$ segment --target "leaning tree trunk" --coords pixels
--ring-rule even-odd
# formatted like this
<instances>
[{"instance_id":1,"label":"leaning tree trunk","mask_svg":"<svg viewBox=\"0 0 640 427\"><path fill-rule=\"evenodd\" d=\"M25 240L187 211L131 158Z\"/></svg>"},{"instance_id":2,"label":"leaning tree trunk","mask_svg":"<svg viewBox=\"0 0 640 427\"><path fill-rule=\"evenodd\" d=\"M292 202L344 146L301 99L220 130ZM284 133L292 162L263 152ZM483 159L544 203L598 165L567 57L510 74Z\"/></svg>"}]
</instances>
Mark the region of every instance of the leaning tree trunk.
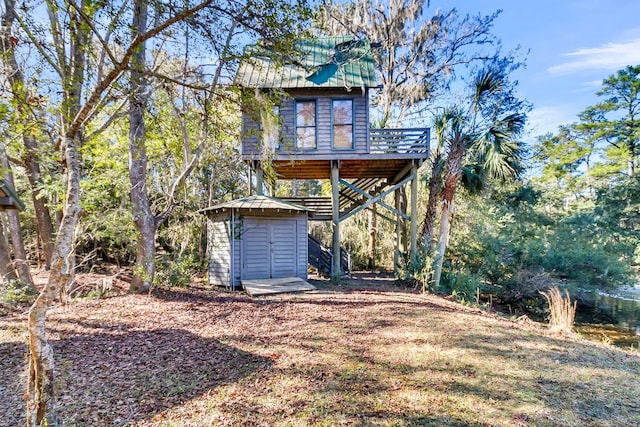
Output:
<instances>
[{"instance_id":1,"label":"leaning tree trunk","mask_svg":"<svg viewBox=\"0 0 640 427\"><path fill-rule=\"evenodd\" d=\"M37 153L38 147L35 137L31 135L23 135L23 141L25 149L23 157L23 161L25 168L31 191L31 197L33 204L36 217L36 228L42 243L42 250L46 269L50 269L54 245L54 229L53 222L50 211L47 205L48 201L46 197L41 193L40 188L42 183L40 166Z\"/></svg>"},{"instance_id":2,"label":"leaning tree trunk","mask_svg":"<svg viewBox=\"0 0 640 427\"><path fill-rule=\"evenodd\" d=\"M137 249L134 276L129 291L133 293L140 293L148 291L151 287L155 273L155 244L156 220L151 210L147 192L146 179L147 159L145 141L145 124L144 120L146 83L144 77L140 71L144 68L145 60L145 44L141 43L136 50L131 61L132 67L130 88L132 93L131 97L129 114L130 126L129 134L130 154L130 169L129 173L134 224L137 232ZM147 17L147 5L145 0L134 0L133 34L134 38L145 32Z\"/></svg>"},{"instance_id":3,"label":"leaning tree trunk","mask_svg":"<svg viewBox=\"0 0 640 427\"><path fill-rule=\"evenodd\" d=\"M74 230L77 222L79 211L80 179L79 167L74 137L65 137L65 157L67 168L67 193L64 208L64 214L57 234L49 279L47 283L30 309L28 322L29 340L29 375L26 399L27 407L27 427L33 427L43 425L55 425L56 418L53 412L54 404L54 362L52 349L46 338L45 331L45 323L48 308L59 296L73 273L69 260L72 255Z\"/></svg>"},{"instance_id":4,"label":"leaning tree trunk","mask_svg":"<svg viewBox=\"0 0 640 427\"><path fill-rule=\"evenodd\" d=\"M6 283L17 279L16 271L14 269L13 264L11 258L9 247L4 231L4 227L0 221L0 269L1 281Z\"/></svg>"},{"instance_id":5,"label":"leaning tree trunk","mask_svg":"<svg viewBox=\"0 0 640 427\"><path fill-rule=\"evenodd\" d=\"M444 258L449 238L451 215L453 212L454 197L457 184L462 174L462 167L464 152L463 143L459 137L452 142L446 164L446 176L444 186L442 193L442 209L438 243L435 256L433 277L434 285L434 289L438 288L440 284Z\"/></svg>"},{"instance_id":6,"label":"leaning tree trunk","mask_svg":"<svg viewBox=\"0 0 640 427\"><path fill-rule=\"evenodd\" d=\"M29 265L26 259L26 254L18 210L12 209L7 210L9 228L14 257L14 264L20 280L24 283L35 289L32 278ZM0 162L5 170L5 182L15 193L15 186L13 177L6 153L4 149L0 151Z\"/></svg>"},{"instance_id":7,"label":"leaning tree trunk","mask_svg":"<svg viewBox=\"0 0 640 427\"><path fill-rule=\"evenodd\" d=\"M28 261L27 263L26 253L18 211L16 210L7 210L9 228L14 257L14 264L20 281L29 286L35 289Z\"/></svg>"},{"instance_id":8,"label":"leaning tree trunk","mask_svg":"<svg viewBox=\"0 0 640 427\"><path fill-rule=\"evenodd\" d=\"M425 263L433 253L436 242L434 238L435 225L437 217L437 205L440 192L440 188L442 184L442 179L443 165L441 153L438 153L433 160L431 178L429 182L429 193L425 213L424 221L422 229L421 238L425 252L424 257Z\"/></svg>"}]
</instances>

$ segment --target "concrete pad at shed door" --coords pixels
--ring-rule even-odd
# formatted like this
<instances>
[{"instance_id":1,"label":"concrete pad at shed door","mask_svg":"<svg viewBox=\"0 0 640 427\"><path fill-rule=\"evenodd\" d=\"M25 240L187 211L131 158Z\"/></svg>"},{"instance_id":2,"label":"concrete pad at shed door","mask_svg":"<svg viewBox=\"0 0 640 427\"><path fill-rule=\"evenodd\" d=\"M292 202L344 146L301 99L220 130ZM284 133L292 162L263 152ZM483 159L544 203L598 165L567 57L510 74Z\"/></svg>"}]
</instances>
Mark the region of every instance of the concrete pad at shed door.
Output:
<instances>
[{"instance_id":1,"label":"concrete pad at shed door","mask_svg":"<svg viewBox=\"0 0 640 427\"><path fill-rule=\"evenodd\" d=\"M278 294L280 293L299 292L317 290L314 286L298 277L288 277L286 278L262 279L242 280L241 283L247 294L253 297L264 295Z\"/></svg>"}]
</instances>

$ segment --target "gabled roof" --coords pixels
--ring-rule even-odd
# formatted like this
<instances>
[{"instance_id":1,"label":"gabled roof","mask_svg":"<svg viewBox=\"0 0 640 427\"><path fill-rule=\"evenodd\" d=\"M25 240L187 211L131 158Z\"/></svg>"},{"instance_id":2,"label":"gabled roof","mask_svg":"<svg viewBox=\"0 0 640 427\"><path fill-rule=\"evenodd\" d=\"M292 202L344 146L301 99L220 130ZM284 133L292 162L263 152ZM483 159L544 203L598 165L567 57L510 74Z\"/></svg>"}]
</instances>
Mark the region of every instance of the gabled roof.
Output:
<instances>
[{"instance_id":1,"label":"gabled roof","mask_svg":"<svg viewBox=\"0 0 640 427\"><path fill-rule=\"evenodd\" d=\"M25 206L8 184L6 183L4 179L0 179L0 210L13 209L24 210Z\"/></svg>"},{"instance_id":2,"label":"gabled roof","mask_svg":"<svg viewBox=\"0 0 640 427\"><path fill-rule=\"evenodd\" d=\"M277 65L273 57L269 55L266 49L257 45L250 45L245 48L245 52L250 57L242 61L235 79L236 84L246 87L291 89L298 88L362 88L377 87L373 59L371 53L371 47L369 41L356 39L352 36L335 36L330 37L313 38L301 40L296 43L295 50L300 53L283 59L284 64Z\"/></svg>"},{"instance_id":3,"label":"gabled roof","mask_svg":"<svg viewBox=\"0 0 640 427\"><path fill-rule=\"evenodd\" d=\"M267 210L272 211L302 211L302 212L310 210L306 207L291 203L286 202L272 197L255 195L230 201L203 209L199 212L207 213L208 212L218 213L234 209L263 211Z\"/></svg>"}]
</instances>

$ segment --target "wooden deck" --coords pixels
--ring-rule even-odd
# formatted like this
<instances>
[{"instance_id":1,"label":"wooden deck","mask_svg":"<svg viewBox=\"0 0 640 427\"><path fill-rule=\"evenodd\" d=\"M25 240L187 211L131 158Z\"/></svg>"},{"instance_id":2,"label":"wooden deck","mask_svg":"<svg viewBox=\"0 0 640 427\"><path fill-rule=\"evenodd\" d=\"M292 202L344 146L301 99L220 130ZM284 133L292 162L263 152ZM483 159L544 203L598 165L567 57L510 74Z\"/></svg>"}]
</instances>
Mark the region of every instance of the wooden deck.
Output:
<instances>
[{"instance_id":1,"label":"wooden deck","mask_svg":"<svg viewBox=\"0 0 640 427\"><path fill-rule=\"evenodd\" d=\"M275 294L316 290L314 286L298 277L286 277L288 278L265 279L242 280L241 283L248 295L252 297Z\"/></svg>"},{"instance_id":2,"label":"wooden deck","mask_svg":"<svg viewBox=\"0 0 640 427\"><path fill-rule=\"evenodd\" d=\"M429 148L430 134L428 128L417 128L413 129L369 129L366 147L357 147L352 150L334 150L326 147L315 150L298 150L294 148L280 147L273 152L270 161L279 179L329 179L330 175L332 162L338 162L340 171L339 177L345 179L384 178L390 181L397 180L399 175L404 173L407 166L415 162L419 165L429 157ZM264 155L257 143L252 145L243 144L243 160L250 164L261 161Z\"/></svg>"},{"instance_id":3,"label":"wooden deck","mask_svg":"<svg viewBox=\"0 0 640 427\"><path fill-rule=\"evenodd\" d=\"M271 164L280 179L330 179L331 160L340 160L340 177L348 179L365 178L385 178L392 180L408 166L414 159L420 163L426 158L423 154L416 155L414 154L406 155L401 158L393 158L391 154L384 158L379 157L385 155L361 154L353 158L341 158L337 156L332 159L318 159L319 156L311 160L308 155L303 159L299 156L285 160L274 159Z\"/></svg>"}]
</instances>

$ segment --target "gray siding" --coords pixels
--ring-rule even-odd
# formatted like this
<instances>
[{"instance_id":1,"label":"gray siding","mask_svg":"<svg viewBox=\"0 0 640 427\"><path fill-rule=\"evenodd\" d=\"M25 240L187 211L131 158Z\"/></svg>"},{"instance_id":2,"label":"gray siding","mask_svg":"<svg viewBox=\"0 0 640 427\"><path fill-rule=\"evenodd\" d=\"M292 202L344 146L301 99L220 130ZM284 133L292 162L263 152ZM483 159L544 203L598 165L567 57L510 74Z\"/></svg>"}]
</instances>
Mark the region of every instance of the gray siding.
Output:
<instances>
[{"instance_id":1,"label":"gray siding","mask_svg":"<svg viewBox=\"0 0 640 427\"><path fill-rule=\"evenodd\" d=\"M209 262L208 271L209 283L224 286L230 285L231 263L229 226L230 215L211 217L207 220L208 228L208 252Z\"/></svg>"},{"instance_id":2,"label":"gray siding","mask_svg":"<svg viewBox=\"0 0 640 427\"><path fill-rule=\"evenodd\" d=\"M246 218L245 216L242 239L242 279L248 279L269 278L269 230L267 222L262 219Z\"/></svg>"},{"instance_id":3,"label":"gray siding","mask_svg":"<svg viewBox=\"0 0 640 427\"><path fill-rule=\"evenodd\" d=\"M284 100L280 107L280 115L282 124L281 133L282 143L277 153L281 155L294 155L298 153L324 155L334 153L352 153L357 154L369 152L368 143L369 116L368 111L368 95L364 95L359 91L350 92L333 90L328 92L304 91L291 92L291 97ZM354 148L350 150L342 149L332 150L332 141L331 104L333 99L353 99ZM316 100L316 127L317 149L297 150L295 146L295 99L302 100ZM260 126L246 113L243 117L243 155L260 156L261 145L259 133Z\"/></svg>"},{"instance_id":4,"label":"gray siding","mask_svg":"<svg viewBox=\"0 0 640 427\"><path fill-rule=\"evenodd\" d=\"M259 144L259 127L258 125L251 116L247 114L243 114L242 121L242 154L250 154L259 155L261 151L261 144Z\"/></svg>"},{"instance_id":5,"label":"gray siding","mask_svg":"<svg viewBox=\"0 0 640 427\"><path fill-rule=\"evenodd\" d=\"M307 217L304 215L300 215L297 220L297 274L296 276L301 278L307 281L308 275L308 228Z\"/></svg>"},{"instance_id":6,"label":"gray siding","mask_svg":"<svg viewBox=\"0 0 640 427\"><path fill-rule=\"evenodd\" d=\"M297 222L295 218L284 218L286 219L273 220L270 225L271 230L271 277L276 278L296 276L298 268L297 263Z\"/></svg>"},{"instance_id":7,"label":"gray siding","mask_svg":"<svg viewBox=\"0 0 640 427\"><path fill-rule=\"evenodd\" d=\"M238 216L239 215L235 214L234 227L235 225L234 237L234 241L232 250L233 254L233 276L232 274L233 281L232 286L240 286L241 274L242 259L241 236L241 223L242 222L238 223Z\"/></svg>"}]
</instances>

